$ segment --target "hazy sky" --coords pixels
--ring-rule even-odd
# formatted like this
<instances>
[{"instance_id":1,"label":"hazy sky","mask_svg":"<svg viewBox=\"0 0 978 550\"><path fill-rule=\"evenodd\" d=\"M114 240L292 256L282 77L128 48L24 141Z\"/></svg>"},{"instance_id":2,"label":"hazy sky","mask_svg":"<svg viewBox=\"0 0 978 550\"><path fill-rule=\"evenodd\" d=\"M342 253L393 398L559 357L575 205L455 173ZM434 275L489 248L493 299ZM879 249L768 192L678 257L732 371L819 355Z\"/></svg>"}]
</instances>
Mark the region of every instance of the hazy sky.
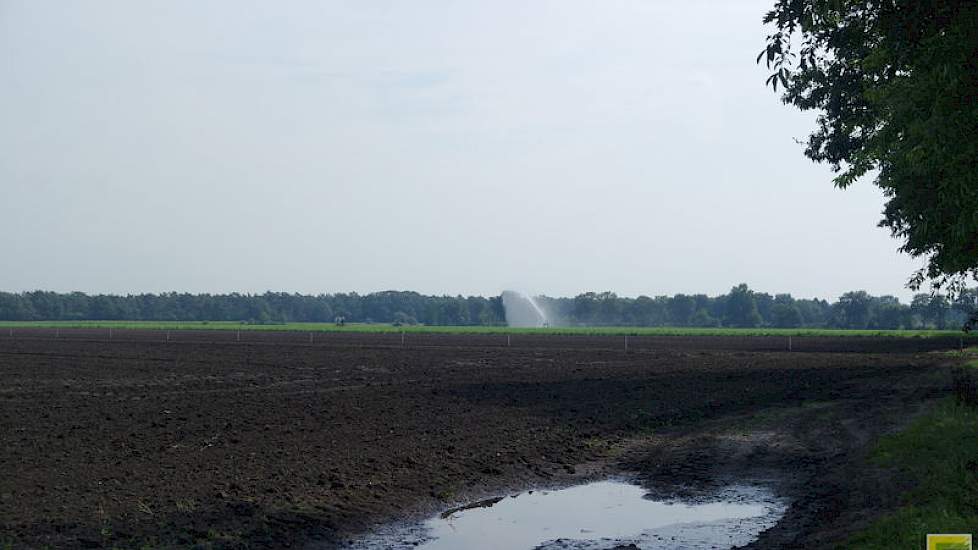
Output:
<instances>
[{"instance_id":1,"label":"hazy sky","mask_svg":"<svg viewBox=\"0 0 978 550\"><path fill-rule=\"evenodd\" d=\"M282 290L308 293L408 289L428 293L495 294L508 287L560 296L609 289L628 296L691 292L720 293L743 281L760 290L832 298L851 288L908 297L904 283L917 263L895 252L899 243L876 226L884 199L868 181L842 192L832 188L829 168L808 162L795 140L808 134L814 117L785 106L763 84L767 71L753 64L766 32L759 21L773 0L515 1L84 1L0 0L0 290L167 291L209 292Z\"/></svg>"}]
</instances>

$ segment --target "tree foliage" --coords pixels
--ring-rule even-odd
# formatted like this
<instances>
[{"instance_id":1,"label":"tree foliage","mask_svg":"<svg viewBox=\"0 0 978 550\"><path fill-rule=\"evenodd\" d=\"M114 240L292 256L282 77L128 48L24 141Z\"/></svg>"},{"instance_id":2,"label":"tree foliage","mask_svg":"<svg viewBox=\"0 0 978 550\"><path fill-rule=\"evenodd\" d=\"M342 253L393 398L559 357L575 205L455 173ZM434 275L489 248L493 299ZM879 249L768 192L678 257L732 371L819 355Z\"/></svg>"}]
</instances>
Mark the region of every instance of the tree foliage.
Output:
<instances>
[{"instance_id":1,"label":"tree foliage","mask_svg":"<svg viewBox=\"0 0 978 550\"><path fill-rule=\"evenodd\" d=\"M288 322L333 322L338 316L351 323L379 323L443 325L505 325L505 312L501 297L426 296L415 292L390 291L367 294L346 293L310 295L267 292L263 294L197 294L173 293L118 296L36 291L24 293L0 293L0 320L20 321L73 320L191 321L233 321L258 324L272 324ZM555 326L637 326L904 329L957 327L978 308L978 291L970 288L962 292L952 301L941 295L918 294L908 306L892 296L874 297L863 291L847 292L834 303L818 299L797 299L788 294L769 295L740 284L721 296L691 295L622 297L612 292L586 293L571 298L537 297Z\"/></svg>"},{"instance_id":2,"label":"tree foliage","mask_svg":"<svg viewBox=\"0 0 978 550\"><path fill-rule=\"evenodd\" d=\"M725 301L723 321L725 326L745 328L753 328L759 326L762 322L762 318L758 310L757 299L753 291L752 292L746 284L740 284L732 289L727 296Z\"/></svg>"},{"instance_id":3,"label":"tree foliage","mask_svg":"<svg viewBox=\"0 0 978 550\"><path fill-rule=\"evenodd\" d=\"M805 154L814 161L828 163L837 174L834 184L844 189L863 176L872 175L887 199L880 225L902 240L901 251L927 259L927 266L910 278L913 289L929 279L936 290L946 286L958 292L969 278L978 279L978 57L978 3L973 0L779 0L763 20L774 27L759 58L773 71L767 82L775 89L784 88L783 101L800 109L819 111L816 127L807 140Z\"/></svg>"}]
</instances>

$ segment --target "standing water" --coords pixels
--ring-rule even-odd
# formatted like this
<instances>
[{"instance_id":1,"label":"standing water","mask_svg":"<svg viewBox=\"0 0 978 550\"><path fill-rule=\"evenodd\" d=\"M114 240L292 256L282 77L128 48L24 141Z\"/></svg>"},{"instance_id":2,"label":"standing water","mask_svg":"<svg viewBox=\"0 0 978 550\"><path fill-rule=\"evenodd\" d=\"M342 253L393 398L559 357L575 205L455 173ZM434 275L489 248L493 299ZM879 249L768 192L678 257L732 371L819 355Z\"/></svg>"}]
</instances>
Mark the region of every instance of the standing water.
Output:
<instances>
[{"instance_id":1,"label":"standing water","mask_svg":"<svg viewBox=\"0 0 978 550\"><path fill-rule=\"evenodd\" d=\"M752 542L760 532L773 526L784 513L784 505L763 488L736 485L721 493L716 501L693 504L656 501L645 498L645 491L637 485L614 481L604 481L553 491L531 491L511 497L492 499L444 513L417 526L390 529L352 546L357 550L372 550L381 548L435 550L606 550L631 544L640 549L683 549L730 548Z\"/></svg>"}]
</instances>

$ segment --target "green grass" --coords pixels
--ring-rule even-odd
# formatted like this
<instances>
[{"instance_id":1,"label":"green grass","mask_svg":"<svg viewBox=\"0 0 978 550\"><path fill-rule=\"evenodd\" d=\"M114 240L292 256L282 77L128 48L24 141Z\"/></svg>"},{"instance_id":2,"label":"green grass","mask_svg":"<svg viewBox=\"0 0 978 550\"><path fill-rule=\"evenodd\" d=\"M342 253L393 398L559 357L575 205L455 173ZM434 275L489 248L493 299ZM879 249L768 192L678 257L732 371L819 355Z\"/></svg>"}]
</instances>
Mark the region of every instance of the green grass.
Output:
<instances>
[{"instance_id":1,"label":"green grass","mask_svg":"<svg viewBox=\"0 0 978 550\"><path fill-rule=\"evenodd\" d=\"M873 459L880 465L897 467L902 475L908 476L917 482L916 488L906 496L906 504L894 513L877 521L868 528L852 537L846 548L880 550L924 548L926 533L970 533L978 535L978 409L962 405L949 398L933 412L917 420L904 431L882 439L875 451Z\"/></svg>"},{"instance_id":2,"label":"green grass","mask_svg":"<svg viewBox=\"0 0 978 550\"><path fill-rule=\"evenodd\" d=\"M0 328L101 328L134 329L209 330L238 330L328 332L389 333L405 332L412 333L483 334L517 334L675 336L877 336L904 337L961 337L970 342L978 342L978 335L965 335L959 330L857 330L831 329L776 329L772 328L754 329L721 328L661 327L574 327L518 328L499 326L433 326L419 325L398 327L388 324L347 324L343 326L326 323L243 324L239 322L220 321L204 322L176 321L169 322L153 321L40 321L34 322L0 321Z\"/></svg>"}]
</instances>

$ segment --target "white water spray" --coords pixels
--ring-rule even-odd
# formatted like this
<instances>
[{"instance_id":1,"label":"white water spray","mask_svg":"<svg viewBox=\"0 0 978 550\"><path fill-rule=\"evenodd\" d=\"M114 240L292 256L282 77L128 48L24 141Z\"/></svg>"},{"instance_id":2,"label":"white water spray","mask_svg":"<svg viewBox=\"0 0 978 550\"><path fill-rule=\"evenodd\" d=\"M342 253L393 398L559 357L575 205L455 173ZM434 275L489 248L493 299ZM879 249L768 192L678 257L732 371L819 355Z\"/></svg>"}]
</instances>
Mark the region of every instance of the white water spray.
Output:
<instances>
[{"instance_id":1,"label":"white water spray","mask_svg":"<svg viewBox=\"0 0 978 550\"><path fill-rule=\"evenodd\" d=\"M528 295L520 292L512 291L504 291L501 296L506 315L507 324L512 327L545 327L550 326L550 318L534 297Z\"/></svg>"}]
</instances>

